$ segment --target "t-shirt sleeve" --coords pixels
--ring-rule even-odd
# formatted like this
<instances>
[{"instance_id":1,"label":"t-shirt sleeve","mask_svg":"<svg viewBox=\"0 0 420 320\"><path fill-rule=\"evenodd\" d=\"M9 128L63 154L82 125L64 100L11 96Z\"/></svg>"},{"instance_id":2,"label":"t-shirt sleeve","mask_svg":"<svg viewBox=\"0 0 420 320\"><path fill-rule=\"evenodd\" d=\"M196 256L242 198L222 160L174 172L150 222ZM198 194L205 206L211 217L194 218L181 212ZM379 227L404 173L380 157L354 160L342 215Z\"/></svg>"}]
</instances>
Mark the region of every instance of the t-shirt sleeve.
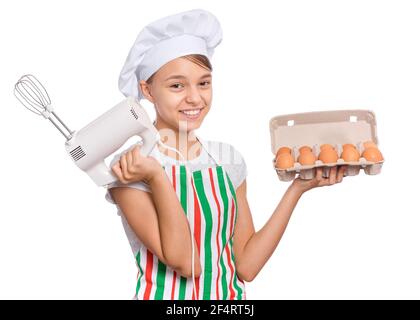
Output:
<instances>
[{"instance_id":1,"label":"t-shirt sleeve","mask_svg":"<svg viewBox=\"0 0 420 320\"><path fill-rule=\"evenodd\" d=\"M231 150L233 150L232 154L231 163L228 165L226 167L227 172L232 182L233 186L236 190L242 183L246 178L247 174L248 174L247 167L245 160L242 155L238 150L231 146Z\"/></svg>"},{"instance_id":2,"label":"t-shirt sleeve","mask_svg":"<svg viewBox=\"0 0 420 320\"><path fill-rule=\"evenodd\" d=\"M118 180L106 186L106 190L105 199L109 202L113 204L116 204L109 190L116 187L129 187L148 192L151 192L150 188L148 184L142 181L134 182L127 184L123 184ZM111 167L117 162L118 162L122 154L126 152L128 149L115 156L114 157L112 161L110 163L110 167Z\"/></svg>"}]
</instances>

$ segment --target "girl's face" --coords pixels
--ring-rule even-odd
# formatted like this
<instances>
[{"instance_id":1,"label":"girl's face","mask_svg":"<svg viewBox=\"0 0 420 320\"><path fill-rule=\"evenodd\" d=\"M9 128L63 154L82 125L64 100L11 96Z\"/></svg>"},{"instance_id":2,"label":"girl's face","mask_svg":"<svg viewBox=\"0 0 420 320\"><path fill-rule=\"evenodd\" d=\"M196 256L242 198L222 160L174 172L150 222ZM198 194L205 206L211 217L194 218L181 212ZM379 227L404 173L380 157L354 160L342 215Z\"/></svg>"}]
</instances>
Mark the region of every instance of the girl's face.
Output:
<instances>
[{"instance_id":1,"label":"girl's face","mask_svg":"<svg viewBox=\"0 0 420 320\"><path fill-rule=\"evenodd\" d=\"M185 58L179 57L169 62L160 68L154 75L152 83L149 85L142 79L139 84L144 96L155 105L157 117L156 122L157 129L168 128L175 130L190 131L199 128L202 122L209 111L212 99L212 76L210 71Z\"/></svg>"}]
</instances>

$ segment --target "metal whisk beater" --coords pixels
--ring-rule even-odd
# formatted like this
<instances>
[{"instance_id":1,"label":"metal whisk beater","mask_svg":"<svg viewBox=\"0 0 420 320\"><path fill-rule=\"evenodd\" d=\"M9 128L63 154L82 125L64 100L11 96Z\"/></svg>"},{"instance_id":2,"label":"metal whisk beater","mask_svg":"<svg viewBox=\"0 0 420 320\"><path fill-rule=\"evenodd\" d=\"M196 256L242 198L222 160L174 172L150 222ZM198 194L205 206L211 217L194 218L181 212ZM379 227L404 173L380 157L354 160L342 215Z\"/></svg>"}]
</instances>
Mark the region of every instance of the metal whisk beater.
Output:
<instances>
[{"instance_id":1,"label":"metal whisk beater","mask_svg":"<svg viewBox=\"0 0 420 320\"><path fill-rule=\"evenodd\" d=\"M14 89L14 95L27 109L34 113L42 116L47 119L49 119L60 132L64 135L67 140L71 139L72 135L74 131L70 130L63 122L53 110L50 98L45 88L36 77L30 74L25 74L16 83Z\"/></svg>"}]
</instances>

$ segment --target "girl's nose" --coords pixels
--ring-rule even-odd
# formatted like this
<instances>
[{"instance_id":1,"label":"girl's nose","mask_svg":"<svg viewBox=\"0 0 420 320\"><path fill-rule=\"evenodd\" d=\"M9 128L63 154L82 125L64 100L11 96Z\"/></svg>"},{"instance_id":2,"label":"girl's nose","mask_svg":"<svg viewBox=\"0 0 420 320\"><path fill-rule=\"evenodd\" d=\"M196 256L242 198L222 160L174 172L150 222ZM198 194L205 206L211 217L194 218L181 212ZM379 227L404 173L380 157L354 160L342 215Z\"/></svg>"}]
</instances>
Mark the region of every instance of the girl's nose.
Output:
<instances>
[{"instance_id":1,"label":"girl's nose","mask_svg":"<svg viewBox=\"0 0 420 320\"><path fill-rule=\"evenodd\" d=\"M188 103L196 104L200 103L201 99L201 95L200 94L199 89L193 86L190 86L187 91L186 99Z\"/></svg>"}]
</instances>

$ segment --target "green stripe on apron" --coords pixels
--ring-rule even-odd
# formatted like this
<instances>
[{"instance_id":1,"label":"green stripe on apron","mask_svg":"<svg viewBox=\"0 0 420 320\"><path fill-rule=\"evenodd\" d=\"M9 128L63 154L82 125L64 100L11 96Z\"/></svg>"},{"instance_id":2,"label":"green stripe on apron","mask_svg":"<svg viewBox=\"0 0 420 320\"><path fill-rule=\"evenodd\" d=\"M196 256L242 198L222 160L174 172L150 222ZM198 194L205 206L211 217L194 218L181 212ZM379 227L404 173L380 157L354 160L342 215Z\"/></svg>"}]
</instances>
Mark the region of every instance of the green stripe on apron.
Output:
<instances>
[{"instance_id":1,"label":"green stripe on apron","mask_svg":"<svg viewBox=\"0 0 420 320\"><path fill-rule=\"evenodd\" d=\"M184 209L184 213L187 214L187 181L186 170L185 166L181 166L179 167L180 173L180 197L182 208ZM178 300L185 300L186 288L186 284L187 280L185 277L181 276L180 275L179 294Z\"/></svg>"},{"instance_id":2,"label":"green stripe on apron","mask_svg":"<svg viewBox=\"0 0 420 320\"><path fill-rule=\"evenodd\" d=\"M228 200L226 192L226 188L224 180L223 170L219 165L216 169L219 186L219 188L223 203L223 219L222 234L221 232L222 238L222 253L223 253L225 247L227 242L226 237L226 233L228 217ZM228 295L228 286L226 276L226 268L225 263L223 260L223 254L221 255L221 261L220 259L222 270L222 280L223 300L226 300Z\"/></svg>"},{"instance_id":3,"label":"green stripe on apron","mask_svg":"<svg viewBox=\"0 0 420 320\"><path fill-rule=\"evenodd\" d=\"M205 248L204 271L204 280L203 295L203 299L208 300L210 299L211 292L212 272L212 260L211 239L213 223L212 220L212 214L211 209L204 190L202 174L201 171L198 171L193 173L195 183L198 196L204 215L206 224L205 227L205 237L204 244Z\"/></svg>"},{"instance_id":4,"label":"green stripe on apron","mask_svg":"<svg viewBox=\"0 0 420 320\"><path fill-rule=\"evenodd\" d=\"M140 265L140 260L141 256L140 251L139 251L136 256L136 260L138 268L139 268L140 276L138 278L136 289L136 298L138 295L138 291L139 293L140 287L141 279L143 275L143 271Z\"/></svg>"},{"instance_id":5,"label":"green stripe on apron","mask_svg":"<svg viewBox=\"0 0 420 320\"><path fill-rule=\"evenodd\" d=\"M156 292L154 298L156 300L162 300L163 298L164 291L165 285L166 267L165 263L164 265L161 261L158 261L158 267L156 279L156 285L157 287Z\"/></svg>"}]
</instances>

